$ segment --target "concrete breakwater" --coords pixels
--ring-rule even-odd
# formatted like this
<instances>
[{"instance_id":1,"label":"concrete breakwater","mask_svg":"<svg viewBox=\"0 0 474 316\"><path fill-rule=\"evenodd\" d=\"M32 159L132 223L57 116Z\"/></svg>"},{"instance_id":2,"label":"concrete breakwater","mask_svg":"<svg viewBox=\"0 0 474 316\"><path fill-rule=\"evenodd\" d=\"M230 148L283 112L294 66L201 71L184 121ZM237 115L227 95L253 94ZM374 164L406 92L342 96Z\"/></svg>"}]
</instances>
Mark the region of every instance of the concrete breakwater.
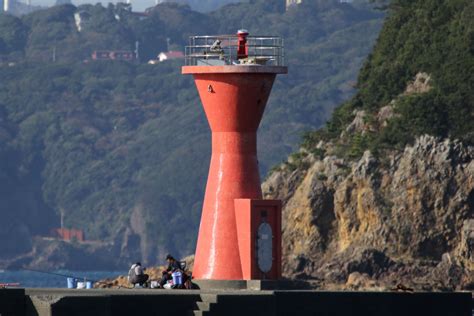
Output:
<instances>
[{"instance_id":1,"label":"concrete breakwater","mask_svg":"<svg viewBox=\"0 0 474 316\"><path fill-rule=\"evenodd\" d=\"M295 315L368 316L393 316L397 315L412 316L451 316L472 316L472 293L408 293L386 292L331 292L309 291L264 291L230 290L213 291L207 290L175 290L171 291L159 290L73 290L51 289L1 289L0 294L0 316L66 316L151 315L184 315L246 315L279 316Z\"/></svg>"}]
</instances>

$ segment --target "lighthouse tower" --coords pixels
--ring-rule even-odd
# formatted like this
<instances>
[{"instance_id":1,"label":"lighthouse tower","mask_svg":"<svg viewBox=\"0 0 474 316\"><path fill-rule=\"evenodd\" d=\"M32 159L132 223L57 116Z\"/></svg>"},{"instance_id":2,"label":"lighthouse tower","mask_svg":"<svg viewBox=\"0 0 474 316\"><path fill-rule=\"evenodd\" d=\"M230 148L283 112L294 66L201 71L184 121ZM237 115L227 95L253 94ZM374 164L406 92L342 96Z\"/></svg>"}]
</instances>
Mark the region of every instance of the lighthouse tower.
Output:
<instances>
[{"instance_id":1,"label":"lighthouse tower","mask_svg":"<svg viewBox=\"0 0 474 316\"><path fill-rule=\"evenodd\" d=\"M284 64L283 41L277 37L266 37L250 36L246 30L240 30L236 35L226 36L201 36L191 37L190 44L186 49L186 65L182 69L182 73L193 75L212 133L212 154L204 201L194 264L193 277L197 279L221 280L278 279L281 274L281 202L276 200L263 200L258 166L256 133L266 106L276 75L288 73Z\"/></svg>"}]
</instances>

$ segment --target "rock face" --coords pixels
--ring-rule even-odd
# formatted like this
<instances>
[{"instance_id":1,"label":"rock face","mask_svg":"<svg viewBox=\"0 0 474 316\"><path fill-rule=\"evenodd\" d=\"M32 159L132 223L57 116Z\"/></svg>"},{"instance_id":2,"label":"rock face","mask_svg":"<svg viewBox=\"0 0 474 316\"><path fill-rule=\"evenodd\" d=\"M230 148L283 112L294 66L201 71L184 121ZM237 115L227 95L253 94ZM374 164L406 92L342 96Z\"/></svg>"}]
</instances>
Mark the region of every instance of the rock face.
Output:
<instances>
[{"instance_id":1,"label":"rock face","mask_svg":"<svg viewBox=\"0 0 474 316\"><path fill-rule=\"evenodd\" d=\"M283 200L283 257L284 272L288 277L320 278L323 287L362 288L393 287L399 283L418 289L471 289L474 281L474 161L474 148L468 147L457 141L436 139L430 136L422 136L411 146L407 146L403 152L392 152L380 158L375 158L368 150L358 161L346 161L330 155L320 159L310 154L304 160L305 168L283 168L273 173L263 185L265 197Z\"/></svg>"},{"instance_id":2,"label":"rock face","mask_svg":"<svg viewBox=\"0 0 474 316\"><path fill-rule=\"evenodd\" d=\"M20 255L7 258L0 258L0 267L13 270L25 268L37 269L50 271L63 269L74 270L82 270L101 271L117 269L121 269L129 264L114 255L118 251L113 243L90 242L85 243L71 242L49 238L35 237L32 241L32 248L30 252Z\"/></svg>"},{"instance_id":3,"label":"rock face","mask_svg":"<svg viewBox=\"0 0 474 316\"><path fill-rule=\"evenodd\" d=\"M430 91L432 87L431 86L431 76L428 74L423 72L419 72L416 76L414 81L407 86L405 93L406 94L425 93Z\"/></svg>"}]
</instances>

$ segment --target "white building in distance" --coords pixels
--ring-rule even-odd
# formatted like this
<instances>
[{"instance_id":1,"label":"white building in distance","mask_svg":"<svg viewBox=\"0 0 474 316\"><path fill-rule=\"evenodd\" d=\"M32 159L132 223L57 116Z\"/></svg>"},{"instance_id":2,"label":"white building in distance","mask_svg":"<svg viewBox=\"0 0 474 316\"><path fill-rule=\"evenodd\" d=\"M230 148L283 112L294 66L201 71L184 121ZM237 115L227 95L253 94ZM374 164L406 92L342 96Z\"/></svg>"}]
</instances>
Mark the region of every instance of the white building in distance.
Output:
<instances>
[{"instance_id":1,"label":"white building in distance","mask_svg":"<svg viewBox=\"0 0 474 316\"><path fill-rule=\"evenodd\" d=\"M286 9L287 9L292 6L294 5L301 4L302 2L302 0L286 0Z\"/></svg>"},{"instance_id":2,"label":"white building in distance","mask_svg":"<svg viewBox=\"0 0 474 316\"><path fill-rule=\"evenodd\" d=\"M9 12L11 8L11 1L14 1L12 0L3 0L3 11L5 12Z\"/></svg>"}]
</instances>

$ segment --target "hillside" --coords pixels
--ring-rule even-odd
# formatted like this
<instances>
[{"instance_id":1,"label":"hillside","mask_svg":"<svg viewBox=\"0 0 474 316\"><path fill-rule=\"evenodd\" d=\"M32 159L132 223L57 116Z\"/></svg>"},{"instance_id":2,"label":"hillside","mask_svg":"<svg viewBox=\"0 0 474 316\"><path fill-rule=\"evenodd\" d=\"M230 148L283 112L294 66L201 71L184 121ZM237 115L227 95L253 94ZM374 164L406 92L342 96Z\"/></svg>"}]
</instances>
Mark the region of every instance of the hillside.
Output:
<instances>
[{"instance_id":1,"label":"hillside","mask_svg":"<svg viewBox=\"0 0 474 316\"><path fill-rule=\"evenodd\" d=\"M169 2L175 2L187 4L194 10L202 12L208 12L216 10L224 5L231 3L245 2L249 2L247 1L233 0L179 0L177 1L166 1Z\"/></svg>"},{"instance_id":2,"label":"hillside","mask_svg":"<svg viewBox=\"0 0 474 316\"><path fill-rule=\"evenodd\" d=\"M474 290L474 284L474 130L474 3L470 1L415 1L393 0L389 9L389 14L373 50L359 74L357 95L337 108L324 128L306 134L301 149L276 169L263 185L266 197L283 199L284 203L284 269L287 276L316 279L325 289L387 289L408 287L419 290Z\"/></svg>"},{"instance_id":3,"label":"hillside","mask_svg":"<svg viewBox=\"0 0 474 316\"><path fill-rule=\"evenodd\" d=\"M150 66L147 61L166 49L168 37L172 49L182 50L191 34L233 33L244 24L253 34L273 34L285 37L290 75L277 80L259 136L259 144L262 175L296 148L302 132L323 125L336 105L352 96L355 91L352 84L381 27L383 15L362 2L352 5L330 0L304 4L285 12L284 1L259 1L249 3L231 4L209 14L194 12L187 6L169 3L159 5L150 10L146 19L131 13L124 4L110 5L57 6L18 18L0 14L0 170L0 207L5 225L0 226L0 267L25 266L56 268L112 269L140 259L147 264L158 262L168 251L180 256L193 253L210 153L210 134L192 80L180 74L181 61L172 61ZM50 241L36 236L48 236L52 228L59 227L62 216L65 228L83 229L89 244ZM91 53L96 50L133 50L138 40L140 61L91 61ZM78 30L73 14L79 12L90 18ZM7 241L15 239L14 247Z\"/></svg>"}]
</instances>

